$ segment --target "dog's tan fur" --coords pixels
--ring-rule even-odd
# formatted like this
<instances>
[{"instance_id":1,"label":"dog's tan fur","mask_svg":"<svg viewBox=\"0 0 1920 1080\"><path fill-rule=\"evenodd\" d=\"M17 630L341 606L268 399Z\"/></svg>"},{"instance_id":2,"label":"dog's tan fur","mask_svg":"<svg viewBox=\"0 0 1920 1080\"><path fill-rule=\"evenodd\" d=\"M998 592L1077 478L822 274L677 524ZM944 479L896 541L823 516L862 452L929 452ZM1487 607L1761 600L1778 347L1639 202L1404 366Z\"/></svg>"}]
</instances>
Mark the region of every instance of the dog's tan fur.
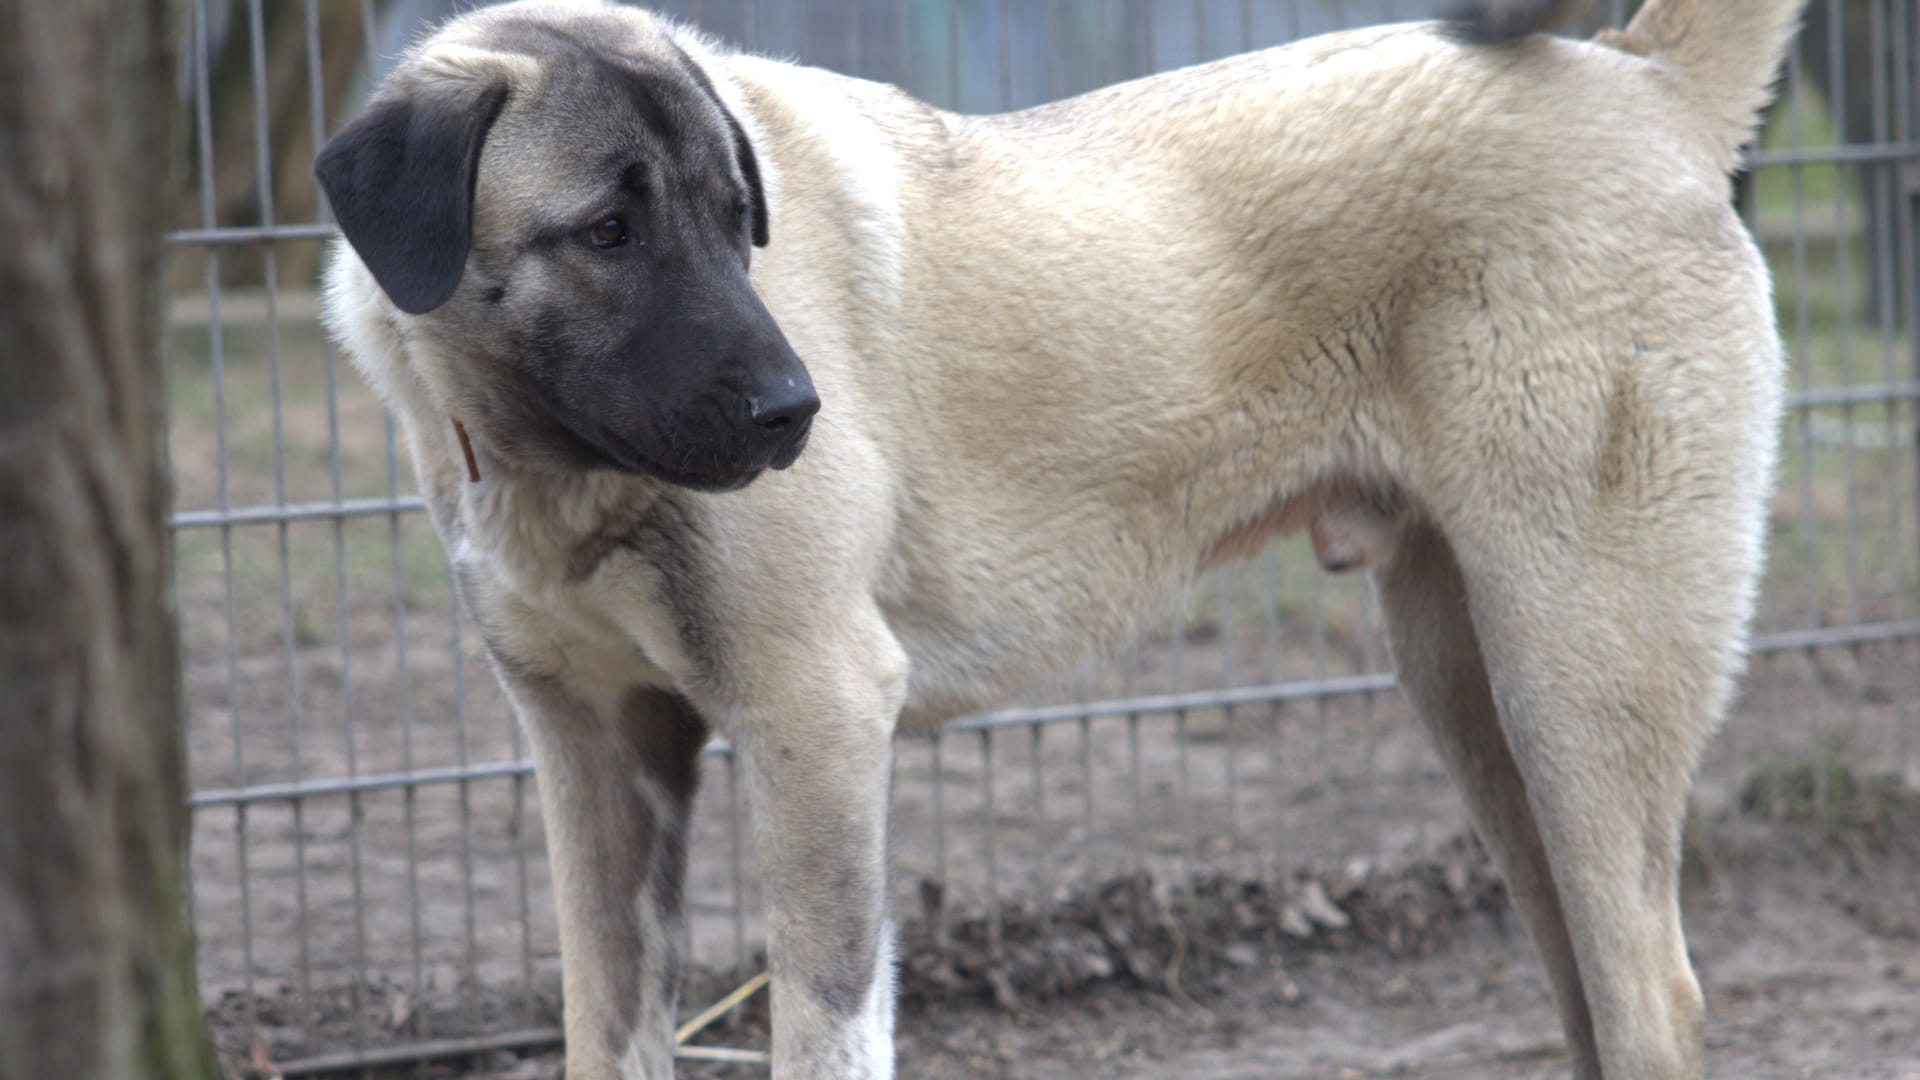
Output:
<instances>
[{"instance_id":1,"label":"dog's tan fur","mask_svg":"<svg viewBox=\"0 0 1920 1080\"><path fill-rule=\"evenodd\" d=\"M747 769L770 912L777 1075L889 1076L892 1003L882 885L890 735L925 728L1123 638L1202 568L1308 525L1325 564L1375 571L1402 682L1462 789L1551 974L1577 1076L1613 1080L1701 1075L1701 997L1685 954L1676 901L1679 823L1694 761L1724 708L1753 600L1774 444L1780 360L1764 265L1728 205L1727 173L1784 48L1799 0L1655 0L1626 33L1598 44L1534 37L1495 47L1462 45L1424 24L1357 30L1142 80L1022 113L977 119L936 112L890 88L742 54L632 9L522 4L465 15L413 52L396 76L415 93L454 93L472 79L540 80L539 60L496 44L501 20L533 18L584 31L612 56L658 54L671 39L704 69L755 145L771 206L772 244L755 257L753 283L811 373L824 406L799 463L732 494L701 495L616 472L566 472L516 458L514 431L489 426L486 396L501 391L460 352L459 303L415 317L398 312L345 244L329 272L329 324L397 413L463 589L535 745L560 898L570 1079L668 1076L680 832L702 725L729 736ZM548 117L518 111L512 94L481 155L473 224L476 250L568 182ZM464 419L482 479L470 483L451 417Z\"/></svg>"}]
</instances>

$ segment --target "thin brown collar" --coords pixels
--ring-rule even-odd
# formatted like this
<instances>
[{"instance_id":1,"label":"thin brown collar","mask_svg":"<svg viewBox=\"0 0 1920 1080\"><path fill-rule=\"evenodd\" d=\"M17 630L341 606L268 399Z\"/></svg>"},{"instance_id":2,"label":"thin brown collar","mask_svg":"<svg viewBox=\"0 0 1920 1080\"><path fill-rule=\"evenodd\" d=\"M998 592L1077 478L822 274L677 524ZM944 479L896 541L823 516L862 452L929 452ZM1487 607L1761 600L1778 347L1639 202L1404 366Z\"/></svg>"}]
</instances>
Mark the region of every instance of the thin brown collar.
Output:
<instances>
[{"instance_id":1,"label":"thin brown collar","mask_svg":"<svg viewBox=\"0 0 1920 1080\"><path fill-rule=\"evenodd\" d=\"M479 483L480 476L475 455L466 430L460 421L455 417L449 416L464 457L470 483Z\"/></svg>"}]
</instances>

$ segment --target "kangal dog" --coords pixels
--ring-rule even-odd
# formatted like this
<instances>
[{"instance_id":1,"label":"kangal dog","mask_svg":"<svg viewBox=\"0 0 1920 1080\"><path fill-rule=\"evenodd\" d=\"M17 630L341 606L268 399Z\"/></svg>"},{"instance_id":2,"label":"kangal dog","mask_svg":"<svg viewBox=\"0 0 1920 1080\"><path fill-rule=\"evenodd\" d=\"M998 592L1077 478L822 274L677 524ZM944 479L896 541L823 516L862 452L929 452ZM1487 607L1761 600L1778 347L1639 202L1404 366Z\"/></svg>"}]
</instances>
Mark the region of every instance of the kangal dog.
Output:
<instances>
[{"instance_id":1,"label":"kangal dog","mask_svg":"<svg viewBox=\"0 0 1920 1080\"><path fill-rule=\"evenodd\" d=\"M1650 0L1626 30L1583 43L1533 34L1564 3L1508 0L1455 21L1360 29L1156 76L1018 113L975 118L937 111L890 87L731 51L692 29L624 6L528 1L462 14L412 50L315 163L344 234L327 277L327 323L398 417L461 590L534 747L559 901L569 1080L670 1076L689 806L708 733L724 733L744 764L769 910L776 1075L881 1078L894 1070L886 822L891 735L930 726L1126 637L1173 589L1291 529L1306 529L1325 567L1374 575L1401 683L1453 774L1549 972L1577 1077L1692 1078L1703 1073L1702 998L1685 951L1677 900L1680 827L1689 780L1742 662L1773 460L1781 360L1763 261L1729 205L1729 178L1790 37L1801 0Z\"/></svg>"}]
</instances>

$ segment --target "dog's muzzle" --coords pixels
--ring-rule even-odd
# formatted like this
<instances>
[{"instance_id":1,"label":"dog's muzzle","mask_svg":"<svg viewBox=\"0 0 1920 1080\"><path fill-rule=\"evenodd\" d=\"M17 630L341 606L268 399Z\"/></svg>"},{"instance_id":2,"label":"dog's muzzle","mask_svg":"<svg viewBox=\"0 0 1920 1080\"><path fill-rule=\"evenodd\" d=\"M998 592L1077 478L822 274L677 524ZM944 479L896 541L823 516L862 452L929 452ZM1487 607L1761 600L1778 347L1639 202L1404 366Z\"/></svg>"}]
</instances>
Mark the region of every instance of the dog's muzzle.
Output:
<instances>
[{"instance_id":1,"label":"dog's muzzle","mask_svg":"<svg viewBox=\"0 0 1920 1080\"><path fill-rule=\"evenodd\" d=\"M819 410L820 402L808 379L789 379L779 392L748 396L747 401L748 417L764 446L771 451L766 466L777 470L786 469L794 463L804 449L814 416Z\"/></svg>"}]
</instances>

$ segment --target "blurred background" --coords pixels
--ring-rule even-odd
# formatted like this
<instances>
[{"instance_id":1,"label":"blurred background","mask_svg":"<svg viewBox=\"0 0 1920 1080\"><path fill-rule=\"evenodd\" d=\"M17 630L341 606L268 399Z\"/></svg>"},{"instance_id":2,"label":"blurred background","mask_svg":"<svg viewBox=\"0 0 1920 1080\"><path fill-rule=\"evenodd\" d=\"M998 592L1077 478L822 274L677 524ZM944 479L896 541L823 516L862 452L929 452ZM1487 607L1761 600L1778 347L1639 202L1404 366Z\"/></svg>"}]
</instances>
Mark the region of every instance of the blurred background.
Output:
<instances>
[{"instance_id":1,"label":"blurred background","mask_svg":"<svg viewBox=\"0 0 1920 1080\"><path fill-rule=\"evenodd\" d=\"M309 175L311 156L411 40L464 4L441 0L196 0L179 85L193 178L172 217L168 346L177 597L183 627L195 814L193 881L202 986L236 1075L555 1075L557 943L530 765L447 574L390 419L317 328L315 282L331 226ZM1558 1075L1543 985L1442 775L1396 693L1366 582L1320 575L1303 543L1289 543L1208 580L1120 657L1034 688L1004 710L898 746L894 838L904 954L903 1072L908 1075L1166 1075L1362 1075L1459 1059L1470 1076ZM1740 1047L1727 1075L1920 1076L1910 1003L1920 990L1920 817L1920 346L1915 217L1920 201L1920 6L1913 0L1816 0L1736 199L1769 259L1792 370L1767 580L1749 679L1703 770L1690 846L1689 916L1721 1046ZM653 6L747 48L898 85L938 106L980 113L1025 107L1108 83L1343 28L1431 16L1437 5L1406 0L682 0ZM759 968L760 904L731 759L713 749L692 846L690 1014ZM750 1006L703 1036L713 1058L764 1045L763 1006ZM755 1067L694 1058L691 1074L755 1075ZM1594 26L1631 13L1601 3ZM1558 167L1586 167L1575 145Z\"/></svg>"}]
</instances>

